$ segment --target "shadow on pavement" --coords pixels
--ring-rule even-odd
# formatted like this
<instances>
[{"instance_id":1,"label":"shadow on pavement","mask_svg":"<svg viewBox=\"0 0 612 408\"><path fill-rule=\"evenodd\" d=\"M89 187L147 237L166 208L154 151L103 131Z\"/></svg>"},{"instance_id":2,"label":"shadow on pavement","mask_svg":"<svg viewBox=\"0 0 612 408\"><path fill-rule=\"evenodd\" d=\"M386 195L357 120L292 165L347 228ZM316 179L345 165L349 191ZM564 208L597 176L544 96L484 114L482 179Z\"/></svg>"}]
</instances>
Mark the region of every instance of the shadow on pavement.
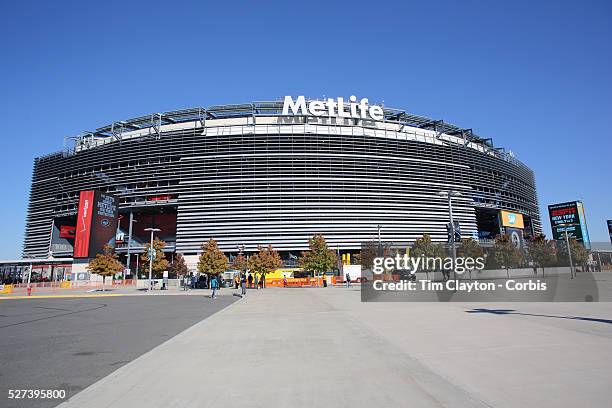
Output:
<instances>
[{"instance_id":1,"label":"shadow on pavement","mask_svg":"<svg viewBox=\"0 0 612 408\"><path fill-rule=\"evenodd\" d=\"M578 320L597 322L601 323L612 324L612 320L608 319L593 318L589 317L571 316L566 316L546 315L542 314L522 313L512 309L493 309L478 308L466 311L466 313L486 313L500 315L505 315L509 314L516 315L529 316L544 317L561 319Z\"/></svg>"}]
</instances>

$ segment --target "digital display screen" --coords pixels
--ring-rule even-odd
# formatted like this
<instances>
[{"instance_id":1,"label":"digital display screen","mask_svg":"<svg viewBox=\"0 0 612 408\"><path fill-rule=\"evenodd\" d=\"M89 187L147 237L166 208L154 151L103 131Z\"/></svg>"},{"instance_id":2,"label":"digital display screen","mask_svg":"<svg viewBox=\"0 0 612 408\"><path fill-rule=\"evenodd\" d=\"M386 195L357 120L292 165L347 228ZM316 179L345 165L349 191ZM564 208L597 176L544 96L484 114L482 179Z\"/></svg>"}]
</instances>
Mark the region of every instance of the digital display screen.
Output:
<instances>
[{"instance_id":1,"label":"digital display screen","mask_svg":"<svg viewBox=\"0 0 612 408\"><path fill-rule=\"evenodd\" d=\"M590 244L586 224L582 202L577 201L563 203L550 205L548 207L553 237L556 240L564 240L566 231L568 238L574 238L579 242L583 242L587 248Z\"/></svg>"}]
</instances>

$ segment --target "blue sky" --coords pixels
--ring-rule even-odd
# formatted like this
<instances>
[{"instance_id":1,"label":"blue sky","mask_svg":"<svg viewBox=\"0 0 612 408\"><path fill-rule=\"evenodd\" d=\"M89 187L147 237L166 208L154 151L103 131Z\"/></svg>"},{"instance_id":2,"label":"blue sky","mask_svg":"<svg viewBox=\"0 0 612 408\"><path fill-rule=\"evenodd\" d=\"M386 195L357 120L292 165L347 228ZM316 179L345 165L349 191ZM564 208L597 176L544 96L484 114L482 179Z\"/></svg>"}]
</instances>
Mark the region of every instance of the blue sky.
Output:
<instances>
[{"instance_id":1,"label":"blue sky","mask_svg":"<svg viewBox=\"0 0 612 408\"><path fill-rule=\"evenodd\" d=\"M16 258L21 251L33 157L62 149L63 138L119 120L155 112L198 106L272 99L289 94L315 97L355 95L469 128L509 149L535 171L545 233L551 234L545 205L581 198L585 204L590 234L593 241L608 241L605 220L612 217L611 146L608 123L612 115L612 6L606 1L571 2L493 1L303 2L124 2L5 2L0 3L0 102L1 136L5 150L0 163L5 191L0 214L0 258Z\"/></svg>"}]
</instances>

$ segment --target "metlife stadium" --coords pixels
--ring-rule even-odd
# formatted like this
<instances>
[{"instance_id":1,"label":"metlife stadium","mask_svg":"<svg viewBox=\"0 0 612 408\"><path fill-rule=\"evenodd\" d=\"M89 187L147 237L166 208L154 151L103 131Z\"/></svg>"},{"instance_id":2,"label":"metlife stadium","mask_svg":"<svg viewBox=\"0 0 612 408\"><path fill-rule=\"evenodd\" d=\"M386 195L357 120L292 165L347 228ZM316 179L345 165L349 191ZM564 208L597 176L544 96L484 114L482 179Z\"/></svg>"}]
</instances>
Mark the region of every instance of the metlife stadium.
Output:
<instances>
[{"instance_id":1,"label":"metlife stadium","mask_svg":"<svg viewBox=\"0 0 612 408\"><path fill-rule=\"evenodd\" d=\"M143 229L156 226L169 251L196 256L203 241L214 237L225 252L235 252L240 245L250 252L260 244L272 244L284 257L294 258L314 233L323 233L332 248L342 251L358 250L362 242L377 239L379 228L383 241L408 243L428 232L435 241L447 241L448 200L439 193L451 190L461 193L452 199L453 213L464 237L476 237L485 242L505 229L500 210L521 216L521 226L526 236L542 231L533 172L503 148L494 147L492 140L479 137L470 129L370 103L364 98L309 100L301 96L272 101L189 109L155 114L117 122L65 140L65 150L35 159L24 246L24 255L41 258L73 256L74 232L81 190L95 190L118 197L117 251L125 254L130 227L132 253L141 251L149 236Z\"/></svg>"}]
</instances>

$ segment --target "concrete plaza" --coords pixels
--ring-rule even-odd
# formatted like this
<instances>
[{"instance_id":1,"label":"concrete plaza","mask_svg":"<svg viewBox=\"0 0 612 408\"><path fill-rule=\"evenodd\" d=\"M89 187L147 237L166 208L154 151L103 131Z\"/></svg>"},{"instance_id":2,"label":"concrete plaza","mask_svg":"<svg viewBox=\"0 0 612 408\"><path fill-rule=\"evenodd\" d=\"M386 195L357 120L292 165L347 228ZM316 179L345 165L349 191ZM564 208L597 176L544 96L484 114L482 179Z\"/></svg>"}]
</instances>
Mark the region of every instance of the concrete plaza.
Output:
<instances>
[{"instance_id":1,"label":"concrete plaza","mask_svg":"<svg viewBox=\"0 0 612 408\"><path fill-rule=\"evenodd\" d=\"M330 288L250 290L246 297L193 326L112 373L65 402L60 407L201 407L212 406L235 407L439 407L515 407L610 406L612 399L612 323L612 310L609 303L510 303L505 304L459 303L361 303L359 288Z\"/></svg>"}]
</instances>

